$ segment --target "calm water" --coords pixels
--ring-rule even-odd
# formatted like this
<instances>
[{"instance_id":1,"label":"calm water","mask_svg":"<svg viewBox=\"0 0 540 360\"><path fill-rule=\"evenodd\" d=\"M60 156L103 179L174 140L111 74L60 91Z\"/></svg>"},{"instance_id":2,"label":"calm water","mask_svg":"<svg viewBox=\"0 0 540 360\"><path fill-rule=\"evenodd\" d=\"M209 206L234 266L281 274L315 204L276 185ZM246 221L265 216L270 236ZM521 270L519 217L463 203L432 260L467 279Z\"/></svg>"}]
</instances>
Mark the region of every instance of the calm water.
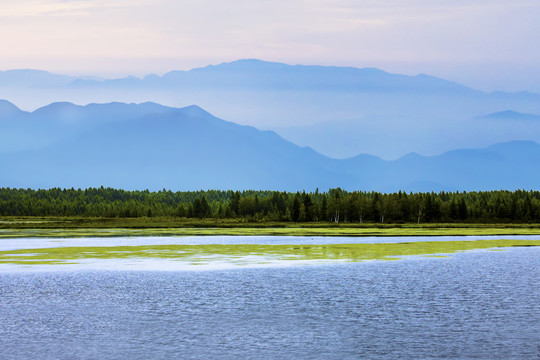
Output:
<instances>
[{"instance_id":1,"label":"calm water","mask_svg":"<svg viewBox=\"0 0 540 360\"><path fill-rule=\"evenodd\" d=\"M540 235L499 235L497 236L414 236L402 237L398 236L386 237L379 236L367 237L336 237L322 236L318 237L310 236L177 236L171 236L153 237L149 236L139 237L105 237L75 238L30 238L0 239L0 251L20 249L81 246L127 246L150 245L163 245L174 244L183 245L230 244L262 244L273 245L296 244L344 244L367 243L388 243L438 241L465 241L499 239L509 239L540 240Z\"/></svg>"},{"instance_id":2,"label":"calm water","mask_svg":"<svg viewBox=\"0 0 540 360\"><path fill-rule=\"evenodd\" d=\"M0 272L0 359L7 359L282 359L408 359L534 359L540 357L540 249L528 247L497 251L476 251L454 255L448 258L408 258L403 260L278 268L242 269L216 271L100 271Z\"/></svg>"}]
</instances>

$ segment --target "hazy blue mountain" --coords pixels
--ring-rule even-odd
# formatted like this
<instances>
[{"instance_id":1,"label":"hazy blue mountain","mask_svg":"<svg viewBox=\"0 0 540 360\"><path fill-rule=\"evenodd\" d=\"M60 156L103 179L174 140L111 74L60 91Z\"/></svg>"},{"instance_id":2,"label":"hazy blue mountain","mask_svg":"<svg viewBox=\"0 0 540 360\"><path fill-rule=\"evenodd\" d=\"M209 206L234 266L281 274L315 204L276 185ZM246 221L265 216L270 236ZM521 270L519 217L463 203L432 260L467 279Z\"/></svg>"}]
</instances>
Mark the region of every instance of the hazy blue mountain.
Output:
<instances>
[{"instance_id":1,"label":"hazy blue mountain","mask_svg":"<svg viewBox=\"0 0 540 360\"><path fill-rule=\"evenodd\" d=\"M521 120L530 121L536 121L540 120L540 115L521 113L516 111L510 110L501 111L489 114L482 117L483 119L500 120L512 120L523 121Z\"/></svg>"},{"instance_id":2,"label":"hazy blue mountain","mask_svg":"<svg viewBox=\"0 0 540 360\"><path fill-rule=\"evenodd\" d=\"M151 74L141 79L133 77L103 81L79 80L69 85L74 87L95 86L109 86L132 87L136 86L198 89L203 88L236 90L241 89L260 90L359 91L376 91L460 93L480 94L480 92L453 82L422 74L415 76L410 76L390 73L374 68L362 68L325 66L291 65L254 59L245 59L217 65L211 65L186 71L172 71L160 76Z\"/></svg>"},{"instance_id":3,"label":"hazy blue mountain","mask_svg":"<svg viewBox=\"0 0 540 360\"><path fill-rule=\"evenodd\" d=\"M53 103L31 112L24 112L6 100L0 100L0 152L10 152L28 149L38 149L59 140L82 133L105 123L131 120L148 114L161 113L173 110L172 108L153 103L131 104L120 103L92 104L81 106L66 102Z\"/></svg>"},{"instance_id":4,"label":"hazy blue mountain","mask_svg":"<svg viewBox=\"0 0 540 360\"><path fill-rule=\"evenodd\" d=\"M104 185L126 188L145 188L158 189L164 187L179 189L212 188L290 188L294 185L303 184L310 188L320 182L330 185L325 183L329 179L338 179L339 175L324 167L332 161L308 148L300 148L284 140L272 132L262 132L251 127L243 126L217 119L198 107L193 106L162 114L148 115L137 120L121 123L110 123L86 133L75 139L63 141L38 151L30 151L0 155L0 182L5 186L30 186L35 187L68 186L80 187Z\"/></svg>"},{"instance_id":5,"label":"hazy blue mountain","mask_svg":"<svg viewBox=\"0 0 540 360\"><path fill-rule=\"evenodd\" d=\"M69 137L41 149L0 154L0 186L35 188L109 186L130 189L155 189L168 188L176 190L215 189L242 189L313 190L317 188L341 187L347 189L390 191L488 190L495 189L540 188L540 167L540 145L531 141L517 141L498 144L483 148L450 151L437 156L423 156L412 153L393 161L386 161L376 156L362 155L343 160L331 159L309 148L303 148L288 142L272 131L262 131L250 126L244 126L218 119L199 107L191 106L181 109L173 109L160 113L153 113L129 120L104 122L77 135ZM72 104L53 104L28 115L31 121L33 116L77 111L88 107L79 107ZM105 107L132 109L134 104L91 105L89 109ZM151 108L156 105L146 104Z\"/></svg>"},{"instance_id":6,"label":"hazy blue mountain","mask_svg":"<svg viewBox=\"0 0 540 360\"><path fill-rule=\"evenodd\" d=\"M223 118L242 124L275 131L284 138L301 146L308 146L327 156L342 158L348 158L360 153L374 154L387 159L395 159L411 151L433 155L453 149L486 146L493 143L519 139L540 141L540 122L515 125L504 121L479 121L479 117L509 109L524 114L540 114L540 95L525 92L509 93L502 92L486 93L446 80L425 75L410 76L391 73L372 68L292 65L249 59L198 68L187 71L174 71L161 75L150 74L141 78L131 76L122 79L96 80L77 78L64 85L49 87L32 86L14 88L0 84L0 97L14 102L23 110L31 110L52 102L67 101L80 104L118 102L143 102L150 101L178 108L196 104Z\"/></svg>"},{"instance_id":7,"label":"hazy blue mountain","mask_svg":"<svg viewBox=\"0 0 540 360\"><path fill-rule=\"evenodd\" d=\"M0 99L0 120L7 120L7 119L20 116L23 112L16 106L8 101Z\"/></svg>"},{"instance_id":8,"label":"hazy blue mountain","mask_svg":"<svg viewBox=\"0 0 540 360\"><path fill-rule=\"evenodd\" d=\"M82 106L67 102L56 102L40 108L32 112L33 116L42 119L48 119L52 121L71 123L82 123L86 122L97 123L104 123L114 121L123 121L143 116L147 114L167 112L175 109L173 108L150 102L138 104L131 103L129 104L117 102L102 104L90 104Z\"/></svg>"},{"instance_id":9,"label":"hazy blue mountain","mask_svg":"<svg viewBox=\"0 0 540 360\"><path fill-rule=\"evenodd\" d=\"M77 79L76 77L54 74L46 71L27 69L18 69L16 70L0 71L0 87L5 87L9 86L18 87L32 87L43 88L63 86L70 84Z\"/></svg>"}]
</instances>

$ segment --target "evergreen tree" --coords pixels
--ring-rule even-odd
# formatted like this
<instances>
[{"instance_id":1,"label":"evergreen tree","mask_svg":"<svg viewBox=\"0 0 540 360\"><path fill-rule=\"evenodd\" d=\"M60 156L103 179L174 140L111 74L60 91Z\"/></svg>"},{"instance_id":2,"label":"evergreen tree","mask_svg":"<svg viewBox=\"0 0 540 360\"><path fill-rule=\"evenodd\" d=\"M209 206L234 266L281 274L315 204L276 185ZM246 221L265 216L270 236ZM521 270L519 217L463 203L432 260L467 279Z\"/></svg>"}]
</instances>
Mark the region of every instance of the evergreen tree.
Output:
<instances>
[{"instance_id":1,"label":"evergreen tree","mask_svg":"<svg viewBox=\"0 0 540 360\"><path fill-rule=\"evenodd\" d=\"M468 213L467 206L463 197L459 199L458 214L458 218L461 220L466 220L468 216Z\"/></svg>"},{"instance_id":2,"label":"evergreen tree","mask_svg":"<svg viewBox=\"0 0 540 360\"><path fill-rule=\"evenodd\" d=\"M312 221L313 219L313 205L312 200L310 195L304 192L303 195L303 203L305 215L305 221Z\"/></svg>"},{"instance_id":3,"label":"evergreen tree","mask_svg":"<svg viewBox=\"0 0 540 360\"><path fill-rule=\"evenodd\" d=\"M326 221L327 221L328 217L328 203L326 195L323 195L322 201L321 203L320 214L321 220Z\"/></svg>"},{"instance_id":4,"label":"evergreen tree","mask_svg":"<svg viewBox=\"0 0 540 360\"><path fill-rule=\"evenodd\" d=\"M204 216L204 212L203 207L201 203L201 200L197 198L197 199L194 200L193 205L193 215L194 217L203 218Z\"/></svg>"},{"instance_id":5,"label":"evergreen tree","mask_svg":"<svg viewBox=\"0 0 540 360\"><path fill-rule=\"evenodd\" d=\"M200 201L201 213L202 217L205 217L211 215L211 210L207 200L205 196L203 195Z\"/></svg>"},{"instance_id":6,"label":"evergreen tree","mask_svg":"<svg viewBox=\"0 0 540 360\"><path fill-rule=\"evenodd\" d=\"M240 194L237 190L232 196L230 200L229 206L230 210L233 214L238 215L239 211L240 195Z\"/></svg>"},{"instance_id":7,"label":"evergreen tree","mask_svg":"<svg viewBox=\"0 0 540 360\"><path fill-rule=\"evenodd\" d=\"M294 197L293 201L291 215L292 220L296 223L299 219L300 215L300 203L299 199L298 194Z\"/></svg>"}]
</instances>

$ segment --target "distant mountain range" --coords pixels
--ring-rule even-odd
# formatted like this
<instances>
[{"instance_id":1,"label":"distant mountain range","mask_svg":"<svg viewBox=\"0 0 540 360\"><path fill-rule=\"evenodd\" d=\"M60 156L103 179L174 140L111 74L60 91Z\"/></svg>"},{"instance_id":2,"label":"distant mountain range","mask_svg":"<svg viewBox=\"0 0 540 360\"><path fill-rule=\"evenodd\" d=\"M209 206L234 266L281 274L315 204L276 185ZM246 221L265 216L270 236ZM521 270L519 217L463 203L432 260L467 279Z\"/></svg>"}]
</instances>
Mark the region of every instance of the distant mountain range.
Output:
<instances>
[{"instance_id":1,"label":"distant mountain range","mask_svg":"<svg viewBox=\"0 0 540 360\"><path fill-rule=\"evenodd\" d=\"M0 124L5 131L12 124L17 129L26 129L22 134L12 130L11 136L23 139L29 134L25 131L34 127L31 139L40 139L42 135L50 138L39 146L32 147L31 141L25 150L11 149L0 155L0 186L31 188L108 186L129 189L242 189L313 190L317 188L342 187L350 190L411 191L518 189L538 189L540 184L540 145L531 141L517 141L498 144L486 148L450 151L437 156L423 156L412 153L393 161L386 161L376 156L362 155L343 160L329 158L309 148L297 146L271 131L263 131L218 119L198 106L193 106L177 109L151 103L137 104L110 103L79 106L68 103L55 103L30 113L21 111L4 100L0 105Z\"/></svg>"},{"instance_id":2,"label":"distant mountain range","mask_svg":"<svg viewBox=\"0 0 540 360\"><path fill-rule=\"evenodd\" d=\"M5 87L14 87L18 88L33 87L47 88L68 85L80 79L72 76L54 74L46 71L27 69L18 69L16 70L0 71L0 86Z\"/></svg>"},{"instance_id":3,"label":"distant mountain range","mask_svg":"<svg viewBox=\"0 0 540 360\"><path fill-rule=\"evenodd\" d=\"M528 124L511 124L507 121L493 121L489 125L478 119L484 115L510 110L524 114L540 114L540 95L526 92L510 93L505 92L485 93L453 82L427 75L412 76L395 74L372 68L293 65L249 59L198 68L187 71L172 71L161 76L151 74L140 78L131 76L119 79L106 79L57 75L35 70L19 70L0 72L0 98L5 98L27 110L34 109L50 103L67 101L78 104L119 102L138 103L150 101L176 108L196 104L221 117L237 123L275 131L286 139L302 146L308 146L330 157L347 158L359 153L371 153L391 160L412 151L433 155L457 148L486 146L493 143L518 139L540 141L540 122L535 124L523 118L514 120L518 122L528 121Z\"/></svg>"},{"instance_id":4,"label":"distant mountain range","mask_svg":"<svg viewBox=\"0 0 540 360\"><path fill-rule=\"evenodd\" d=\"M121 122L134 119L148 114L163 113L173 110L172 108L153 103L131 104L120 103L92 104L85 106L80 106L67 102L53 103L31 112L26 112L21 110L13 104L5 100L0 100L0 152L11 152L21 150L38 149L53 142L75 136L103 124L111 122Z\"/></svg>"},{"instance_id":5,"label":"distant mountain range","mask_svg":"<svg viewBox=\"0 0 540 360\"><path fill-rule=\"evenodd\" d=\"M540 121L540 115L522 113L511 110L507 110L489 114L480 118L492 120L527 121Z\"/></svg>"},{"instance_id":6,"label":"distant mountain range","mask_svg":"<svg viewBox=\"0 0 540 360\"><path fill-rule=\"evenodd\" d=\"M11 70L0 73L0 86L35 87L41 88L66 86L70 88L93 87L119 87L131 90L135 87L152 88L182 88L195 89L206 88L215 89L224 88L229 90L233 89L302 90L362 91L425 92L462 93L481 94L481 92L453 82L422 74L414 76L394 74L374 68L364 68L325 66L290 65L253 59L244 59L232 62L198 68L187 71L172 71L161 76L150 74L141 78L130 76L124 78L110 79L79 77L60 75L38 70Z\"/></svg>"},{"instance_id":7,"label":"distant mountain range","mask_svg":"<svg viewBox=\"0 0 540 360\"><path fill-rule=\"evenodd\" d=\"M371 92L383 91L400 92L429 92L482 94L480 92L453 82L426 75L410 76L390 73L374 68L365 68L322 66L290 65L253 59L245 59L228 63L224 63L186 71L172 71L160 76L154 74L148 75L140 79L133 77L101 81L79 79L69 84L70 87L107 86L127 87L131 89L135 86L143 87L200 89L201 88L236 90L279 90L338 91Z\"/></svg>"}]
</instances>

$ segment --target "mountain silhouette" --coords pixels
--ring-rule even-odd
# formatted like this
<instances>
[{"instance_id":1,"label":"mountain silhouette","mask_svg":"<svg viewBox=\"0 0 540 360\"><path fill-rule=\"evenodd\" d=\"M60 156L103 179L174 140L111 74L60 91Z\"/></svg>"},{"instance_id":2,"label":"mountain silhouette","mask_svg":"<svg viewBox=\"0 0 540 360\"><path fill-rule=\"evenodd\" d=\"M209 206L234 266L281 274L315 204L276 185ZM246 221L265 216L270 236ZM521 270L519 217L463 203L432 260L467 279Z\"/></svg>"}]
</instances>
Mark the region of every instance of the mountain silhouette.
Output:
<instances>
[{"instance_id":1,"label":"mountain silhouette","mask_svg":"<svg viewBox=\"0 0 540 360\"><path fill-rule=\"evenodd\" d=\"M116 79L93 79L22 70L0 74L0 97L12 101L25 110L32 110L54 102L69 102L78 104L119 102L130 103L150 101L178 108L196 104L225 119L263 129L273 130L286 139L301 146L308 146L325 155L338 158L348 158L360 153L376 154L387 159L394 159L410 151L432 155L458 148L470 148L518 139L540 141L540 122L517 127L509 121L474 122L480 115L496 113L507 108L522 114L540 114L540 95L527 92L501 92L487 93L447 80L423 74L413 75L396 74L376 68L308 65L294 65L251 59L245 59L183 71L171 71L162 75L150 74L140 77L129 76Z\"/></svg>"},{"instance_id":2,"label":"mountain silhouette","mask_svg":"<svg viewBox=\"0 0 540 360\"><path fill-rule=\"evenodd\" d=\"M0 182L2 186L31 188L108 186L129 189L167 189L180 190L213 189L242 189L309 190L339 187L350 190L409 191L524 189L538 189L540 153L540 145L532 141L516 141L497 144L485 148L453 150L437 156L407 155L391 162L369 155L360 155L347 159L331 159L307 147L300 147L284 139L274 132L237 124L219 119L197 106L174 109L152 104L93 104L85 107L60 102L24 115L26 123L49 122L57 121L58 129L74 123L79 130L39 149L16 151L0 154ZM66 113L78 115L70 123L63 117ZM100 117L101 112L115 115L107 120Z\"/></svg>"},{"instance_id":3,"label":"mountain silhouette","mask_svg":"<svg viewBox=\"0 0 540 360\"><path fill-rule=\"evenodd\" d=\"M149 102L140 104L111 103L103 104L92 104L81 106L66 102L53 103L30 112L23 112L6 100L0 100L0 153L32 149L39 149L56 141L77 135L106 123L113 122L120 122L137 118L148 114L161 113L173 110L172 108Z\"/></svg>"},{"instance_id":4,"label":"mountain silhouette","mask_svg":"<svg viewBox=\"0 0 540 360\"><path fill-rule=\"evenodd\" d=\"M540 115L531 114L527 113L523 113L511 110L502 111L493 113L481 117L482 119L495 120L513 120L518 121L522 120L529 121L536 121L540 120Z\"/></svg>"}]
</instances>

